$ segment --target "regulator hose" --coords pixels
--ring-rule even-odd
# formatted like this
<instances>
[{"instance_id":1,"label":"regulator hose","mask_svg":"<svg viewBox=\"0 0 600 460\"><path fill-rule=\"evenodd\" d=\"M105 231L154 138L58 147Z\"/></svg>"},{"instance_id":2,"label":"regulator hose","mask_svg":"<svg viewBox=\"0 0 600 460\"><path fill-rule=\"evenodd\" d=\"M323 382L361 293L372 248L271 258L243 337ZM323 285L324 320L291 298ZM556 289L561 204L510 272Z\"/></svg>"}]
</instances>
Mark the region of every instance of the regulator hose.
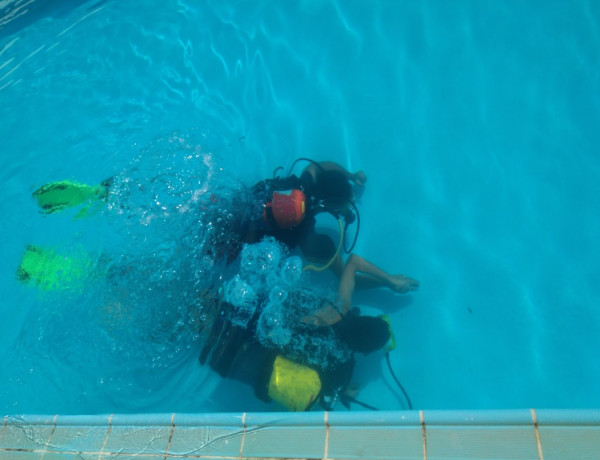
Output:
<instances>
[{"instance_id":1,"label":"regulator hose","mask_svg":"<svg viewBox=\"0 0 600 460\"><path fill-rule=\"evenodd\" d=\"M354 248L357 241L358 236L360 229L360 215L355 203L352 200L350 203L354 209L354 213L356 217L357 221L357 226L353 241L349 249L346 248L346 243L344 240L344 250L346 254L350 254ZM346 220L345 223L345 230L346 232L349 225L349 224Z\"/></svg>"},{"instance_id":2,"label":"regulator hose","mask_svg":"<svg viewBox=\"0 0 600 460\"><path fill-rule=\"evenodd\" d=\"M336 251L332 257L325 265L319 266L312 264L307 265L302 268L302 271L311 270L319 272L329 268L338 256L340 252L343 245L344 239L344 227L340 218L336 218L338 223L340 232L340 237Z\"/></svg>"},{"instance_id":3,"label":"regulator hose","mask_svg":"<svg viewBox=\"0 0 600 460\"><path fill-rule=\"evenodd\" d=\"M302 161L306 161L314 165L320 169L321 171L325 171L324 170L323 166L318 163L317 161L304 157L300 157L295 160L292 164L288 172L288 176L290 176L294 168L298 162Z\"/></svg>"},{"instance_id":4,"label":"regulator hose","mask_svg":"<svg viewBox=\"0 0 600 460\"><path fill-rule=\"evenodd\" d=\"M394 380L402 392L405 398L408 405L409 410L413 409L412 403L406 391L403 386L399 380L396 376L392 368L390 361L389 355L389 351L386 351L385 355L388 367L391 375Z\"/></svg>"},{"instance_id":5,"label":"regulator hose","mask_svg":"<svg viewBox=\"0 0 600 460\"><path fill-rule=\"evenodd\" d=\"M398 386L402 392L405 398L408 405L408 409L412 410L413 408L411 400L403 386L399 380L396 376L391 366L389 355L389 350L385 352L385 356L389 371L393 378L395 382ZM349 409L350 407L350 403L354 403L359 405L369 410L378 411L379 409L366 403L362 402L351 396L345 394L340 396L340 398L345 407Z\"/></svg>"}]
</instances>

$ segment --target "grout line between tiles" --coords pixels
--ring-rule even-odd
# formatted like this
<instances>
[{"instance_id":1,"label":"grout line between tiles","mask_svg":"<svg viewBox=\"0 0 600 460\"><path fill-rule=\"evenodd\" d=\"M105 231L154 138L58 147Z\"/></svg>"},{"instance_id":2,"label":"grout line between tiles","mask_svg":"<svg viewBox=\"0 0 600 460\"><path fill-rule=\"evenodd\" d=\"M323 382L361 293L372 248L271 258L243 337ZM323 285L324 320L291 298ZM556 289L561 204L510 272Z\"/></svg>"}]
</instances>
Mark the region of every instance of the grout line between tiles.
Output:
<instances>
[{"instance_id":1,"label":"grout line between tiles","mask_svg":"<svg viewBox=\"0 0 600 460\"><path fill-rule=\"evenodd\" d=\"M330 435L329 413L330 412L326 411L324 413L324 421L326 430L325 433L325 440L324 451L323 460L328 460L329 439Z\"/></svg>"},{"instance_id":2,"label":"grout line between tiles","mask_svg":"<svg viewBox=\"0 0 600 460\"><path fill-rule=\"evenodd\" d=\"M245 446L245 442L247 430L246 419L247 414L245 411L242 415L242 423L243 429L242 438L240 444L240 448L238 458L242 458L244 446Z\"/></svg>"},{"instance_id":3,"label":"grout line between tiles","mask_svg":"<svg viewBox=\"0 0 600 460\"><path fill-rule=\"evenodd\" d=\"M170 433L169 437L164 456L164 460L167 460L168 456L168 454L174 433L175 427L174 421L176 413L173 413L171 417L171 426Z\"/></svg>"},{"instance_id":4,"label":"grout line between tiles","mask_svg":"<svg viewBox=\"0 0 600 460\"><path fill-rule=\"evenodd\" d=\"M108 419L108 430L104 441L99 454L98 456L98 460L101 460L101 458L105 450L110 435L112 430L112 419L114 415L115 414L110 414L109 418Z\"/></svg>"},{"instance_id":5,"label":"grout line between tiles","mask_svg":"<svg viewBox=\"0 0 600 460\"><path fill-rule=\"evenodd\" d=\"M421 426L422 437L423 455L423 460L427 460L427 450L426 431L426 427L424 415L424 411L420 409L419 414Z\"/></svg>"},{"instance_id":6,"label":"grout line between tiles","mask_svg":"<svg viewBox=\"0 0 600 460\"><path fill-rule=\"evenodd\" d=\"M50 434L44 445L44 449L40 458L40 460L43 460L48 450L48 447L57 427L56 425L56 421L58 417L58 414L56 414L53 419L53 426Z\"/></svg>"},{"instance_id":7,"label":"grout line between tiles","mask_svg":"<svg viewBox=\"0 0 600 460\"><path fill-rule=\"evenodd\" d=\"M532 408L533 409L530 409L532 419L534 427L534 431L536 440L538 454L539 460L544 460L543 452L541 442L541 438L540 436L538 424L536 410Z\"/></svg>"}]
</instances>

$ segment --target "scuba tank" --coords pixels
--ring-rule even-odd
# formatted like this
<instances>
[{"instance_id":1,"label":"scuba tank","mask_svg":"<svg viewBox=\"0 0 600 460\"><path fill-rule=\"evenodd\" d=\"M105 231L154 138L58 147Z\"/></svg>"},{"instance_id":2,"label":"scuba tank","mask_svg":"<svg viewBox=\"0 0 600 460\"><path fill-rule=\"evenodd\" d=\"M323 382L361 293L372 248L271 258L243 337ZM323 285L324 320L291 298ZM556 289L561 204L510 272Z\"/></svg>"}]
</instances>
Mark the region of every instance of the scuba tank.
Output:
<instances>
[{"instance_id":1,"label":"scuba tank","mask_svg":"<svg viewBox=\"0 0 600 460\"><path fill-rule=\"evenodd\" d=\"M264 198L263 213L263 219L272 229L283 230L292 230L300 224L308 216L314 216L320 213L327 213L333 216L338 223L340 236L336 251L330 260L322 266L308 265L303 269L321 271L329 267L337 257L342 249L348 254L353 250L358 237L360 226L360 215L352 197L352 190L348 180L344 174L336 170L325 170L319 163L307 158L299 158L293 162L286 177L277 175L284 167L279 167L274 170L273 178L259 183L253 189L253 193L262 193ZM299 178L291 173L299 161L306 161L316 166L320 171L316 178L303 176ZM346 237L350 225L356 222L356 230L349 246Z\"/></svg>"},{"instance_id":2,"label":"scuba tank","mask_svg":"<svg viewBox=\"0 0 600 460\"><path fill-rule=\"evenodd\" d=\"M256 339L255 328L256 318L254 318L246 328L233 323L230 317L233 306L215 296L208 307L215 312L214 321L199 358L201 365L207 364L222 377L238 381L252 387L257 398L266 402L274 401L291 411L309 411L317 400L318 401L322 391L322 382L318 371L306 365L296 362L285 356L278 350L265 347Z\"/></svg>"}]
</instances>

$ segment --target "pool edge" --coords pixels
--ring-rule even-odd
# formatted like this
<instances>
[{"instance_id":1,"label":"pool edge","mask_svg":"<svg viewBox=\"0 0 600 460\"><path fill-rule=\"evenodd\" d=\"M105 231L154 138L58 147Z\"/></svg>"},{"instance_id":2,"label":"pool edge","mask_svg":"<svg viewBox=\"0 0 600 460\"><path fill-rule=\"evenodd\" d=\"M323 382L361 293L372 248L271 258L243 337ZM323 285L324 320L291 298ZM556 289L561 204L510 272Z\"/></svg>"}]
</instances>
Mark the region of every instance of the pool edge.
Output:
<instances>
[{"instance_id":1,"label":"pool edge","mask_svg":"<svg viewBox=\"0 0 600 460\"><path fill-rule=\"evenodd\" d=\"M274 458L383 459L393 458L420 459L454 458L475 459L493 458L538 459L560 458L577 459L600 458L600 409L572 410L532 409L502 410L335 412L288 413L284 412L238 413L205 413L66 415L26 415L4 416L0 433L0 458L38 458L42 459L109 458L163 459L180 458L224 459L245 458L261 459Z\"/></svg>"}]
</instances>

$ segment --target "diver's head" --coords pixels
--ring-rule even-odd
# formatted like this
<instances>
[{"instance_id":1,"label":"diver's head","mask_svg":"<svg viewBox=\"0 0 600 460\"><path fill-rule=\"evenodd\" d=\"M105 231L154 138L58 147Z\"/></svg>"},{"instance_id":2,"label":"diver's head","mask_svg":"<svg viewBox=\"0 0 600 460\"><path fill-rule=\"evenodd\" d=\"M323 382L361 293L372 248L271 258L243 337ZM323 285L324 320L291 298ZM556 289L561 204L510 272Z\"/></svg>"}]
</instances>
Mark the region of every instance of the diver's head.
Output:
<instances>
[{"instance_id":1,"label":"diver's head","mask_svg":"<svg viewBox=\"0 0 600 460\"><path fill-rule=\"evenodd\" d=\"M353 199L353 195L352 188L346 176L342 172L335 170L328 170L320 172L317 176L313 191L313 199L317 204L322 206L327 211L335 213L340 212L348 208L349 204Z\"/></svg>"},{"instance_id":2,"label":"diver's head","mask_svg":"<svg viewBox=\"0 0 600 460\"><path fill-rule=\"evenodd\" d=\"M291 228L301 223L305 216L306 208L306 199L304 193L300 190L295 189L287 191L277 191L273 193L271 202L266 203L263 209L263 216L264 220L283 229Z\"/></svg>"},{"instance_id":3,"label":"diver's head","mask_svg":"<svg viewBox=\"0 0 600 460\"><path fill-rule=\"evenodd\" d=\"M352 351L368 354L384 347L388 342L390 338L390 331L388 323L381 318L368 316L359 316L351 313L346 315L337 327L336 332L339 338L345 342Z\"/></svg>"}]
</instances>

